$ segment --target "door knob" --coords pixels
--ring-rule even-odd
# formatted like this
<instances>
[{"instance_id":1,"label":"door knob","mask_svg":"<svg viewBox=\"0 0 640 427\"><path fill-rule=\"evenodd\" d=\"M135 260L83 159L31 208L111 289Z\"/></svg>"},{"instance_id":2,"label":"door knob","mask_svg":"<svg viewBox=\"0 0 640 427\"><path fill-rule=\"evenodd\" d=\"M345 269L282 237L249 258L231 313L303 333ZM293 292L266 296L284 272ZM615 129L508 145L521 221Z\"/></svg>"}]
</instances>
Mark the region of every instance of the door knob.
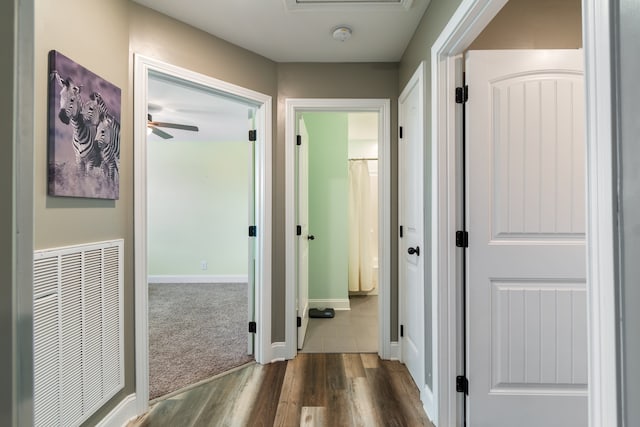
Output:
<instances>
[{"instance_id":1,"label":"door knob","mask_svg":"<svg viewBox=\"0 0 640 427\"><path fill-rule=\"evenodd\" d=\"M408 249L408 254L412 255L415 254L418 256L420 255L420 248L417 246L416 248L410 247Z\"/></svg>"},{"instance_id":2,"label":"door knob","mask_svg":"<svg viewBox=\"0 0 640 427\"><path fill-rule=\"evenodd\" d=\"M307 238L309 240L315 240L315 236L313 235L308 235Z\"/></svg>"}]
</instances>

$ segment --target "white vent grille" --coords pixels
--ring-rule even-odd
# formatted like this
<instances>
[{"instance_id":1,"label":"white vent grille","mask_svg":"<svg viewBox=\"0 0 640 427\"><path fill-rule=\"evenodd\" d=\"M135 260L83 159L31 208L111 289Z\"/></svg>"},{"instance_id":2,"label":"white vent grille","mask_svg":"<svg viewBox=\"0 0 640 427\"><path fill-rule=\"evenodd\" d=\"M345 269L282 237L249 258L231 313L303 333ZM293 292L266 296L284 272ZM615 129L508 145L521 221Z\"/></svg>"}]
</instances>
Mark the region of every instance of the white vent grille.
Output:
<instances>
[{"instance_id":1,"label":"white vent grille","mask_svg":"<svg viewBox=\"0 0 640 427\"><path fill-rule=\"evenodd\" d=\"M369 11L392 10L409 12L414 0L284 0L285 7L289 10L293 11L297 10L314 11L325 11L329 10L336 11L357 11L364 12Z\"/></svg>"},{"instance_id":2,"label":"white vent grille","mask_svg":"<svg viewBox=\"0 0 640 427\"><path fill-rule=\"evenodd\" d=\"M123 240L116 240L85 245L38 251L34 255L34 371L35 380L34 413L36 426L78 426L124 387L123 318Z\"/></svg>"}]
</instances>

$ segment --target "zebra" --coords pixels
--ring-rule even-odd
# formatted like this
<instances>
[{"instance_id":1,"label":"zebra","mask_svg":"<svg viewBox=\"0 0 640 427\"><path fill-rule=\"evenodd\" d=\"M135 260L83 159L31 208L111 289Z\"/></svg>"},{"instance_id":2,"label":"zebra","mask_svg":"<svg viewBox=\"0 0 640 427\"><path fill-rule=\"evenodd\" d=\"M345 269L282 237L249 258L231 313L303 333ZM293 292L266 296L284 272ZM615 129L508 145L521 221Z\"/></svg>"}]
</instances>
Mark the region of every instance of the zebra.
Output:
<instances>
[{"instance_id":1,"label":"zebra","mask_svg":"<svg viewBox=\"0 0 640 427\"><path fill-rule=\"evenodd\" d=\"M97 126L101 120L102 116L110 115L109 110L104 100L99 92L94 92L89 96L89 100L84 103L82 110L82 114L84 118L85 122L89 123L94 126Z\"/></svg>"},{"instance_id":2,"label":"zebra","mask_svg":"<svg viewBox=\"0 0 640 427\"><path fill-rule=\"evenodd\" d=\"M82 86L76 85L70 77L64 79L59 75L57 71L51 73L61 87L60 94L60 110L58 116L62 123L73 126L73 134L72 143L75 155L77 167L81 174L86 175L88 171L96 167L100 166L101 162L100 152L96 144L94 144L95 134L95 128L86 122L82 116L83 102L81 91Z\"/></svg>"},{"instance_id":3,"label":"zebra","mask_svg":"<svg viewBox=\"0 0 640 427\"><path fill-rule=\"evenodd\" d=\"M113 116L103 114L100 121L97 126L96 132L95 143L99 148L103 159L102 167L104 172L111 180L115 180L119 173L120 143L120 124Z\"/></svg>"}]
</instances>

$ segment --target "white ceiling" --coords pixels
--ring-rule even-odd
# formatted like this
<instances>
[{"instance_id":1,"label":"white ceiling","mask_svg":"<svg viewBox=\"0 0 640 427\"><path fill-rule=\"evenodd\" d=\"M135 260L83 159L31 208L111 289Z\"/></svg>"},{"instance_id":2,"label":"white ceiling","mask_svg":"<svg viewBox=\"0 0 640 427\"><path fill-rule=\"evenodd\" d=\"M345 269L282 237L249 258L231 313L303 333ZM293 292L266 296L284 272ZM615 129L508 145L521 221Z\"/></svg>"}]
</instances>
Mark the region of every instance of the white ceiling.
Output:
<instances>
[{"instance_id":1,"label":"white ceiling","mask_svg":"<svg viewBox=\"0 0 640 427\"><path fill-rule=\"evenodd\" d=\"M244 102L220 95L204 88L196 87L176 79L169 79L151 74L148 81L148 112L155 121L197 126L200 130L196 132L161 127L160 129L172 135L173 139L165 140L154 134L148 136L149 140L167 141L171 142L182 141L226 142L243 141L248 141L249 121L249 111L254 110L252 106Z\"/></svg>"},{"instance_id":2,"label":"white ceiling","mask_svg":"<svg viewBox=\"0 0 640 427\"><path fill-rule=\"evenodd\" d=\"M134 0L135 2L153 9L277 62L394 62L399 61L431 0L201 0ZM342 42L332 39L332 30L339 25L348 25L353 31L352 39Z\"/></svg>"}]
</instances>

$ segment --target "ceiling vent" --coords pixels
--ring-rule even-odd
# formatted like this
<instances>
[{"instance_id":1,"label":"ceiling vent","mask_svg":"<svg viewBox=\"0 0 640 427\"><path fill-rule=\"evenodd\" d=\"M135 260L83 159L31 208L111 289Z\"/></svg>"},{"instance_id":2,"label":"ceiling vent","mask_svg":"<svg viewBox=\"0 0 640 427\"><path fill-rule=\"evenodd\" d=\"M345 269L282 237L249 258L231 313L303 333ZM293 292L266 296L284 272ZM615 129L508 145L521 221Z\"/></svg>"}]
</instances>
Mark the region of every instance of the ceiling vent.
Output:
<instances>
[{"instance_id":1,"label":"ceiling vent","mask_svg":"<svg viewBox=\"0 0 640 427\"><path fill-rule=\"evenodd\" d=\"M290 10L343 10L347 9L356 10L395 9L402 9L409 10L414 0L284 0L286 8Z\"/></svg>"}]
</instances>

